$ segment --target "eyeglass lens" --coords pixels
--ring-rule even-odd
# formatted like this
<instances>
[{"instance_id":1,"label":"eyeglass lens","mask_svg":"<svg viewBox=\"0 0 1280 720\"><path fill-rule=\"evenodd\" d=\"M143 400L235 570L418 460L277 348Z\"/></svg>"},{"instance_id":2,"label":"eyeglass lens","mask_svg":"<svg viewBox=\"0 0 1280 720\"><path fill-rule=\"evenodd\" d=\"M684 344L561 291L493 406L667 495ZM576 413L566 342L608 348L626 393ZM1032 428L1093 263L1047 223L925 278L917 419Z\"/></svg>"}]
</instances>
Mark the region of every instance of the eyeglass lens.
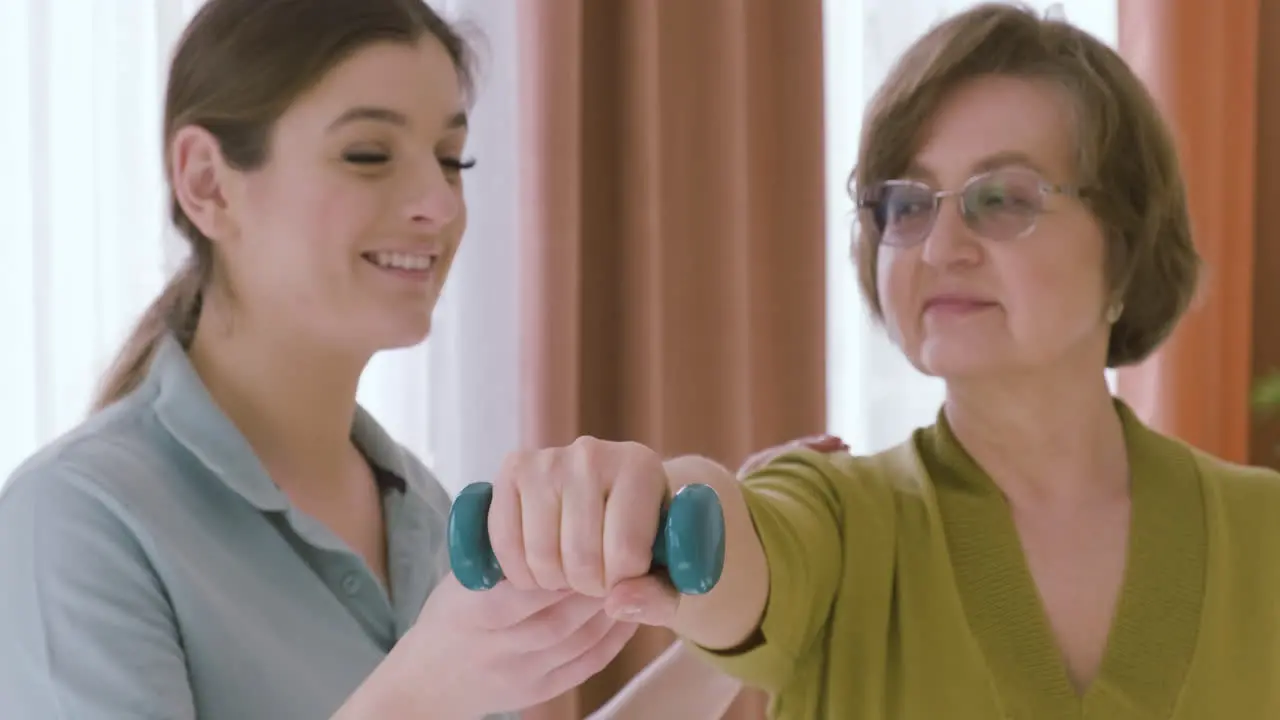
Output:
<instances>
[{"instance_id":1,"label":"eyeglass lens","mask_svg":"<svg viewBox=\"0 0 1280 720\"><path fill-rule=\"evenodd\" d=\"M962 218L971 231L981 237L995 241L1005 241L1019 238L1031 230L1044 205L1044 182L1035 173L1007 170L973 177L958 194ZM941 204L940 194L924 183L913 181L890 181L881 186L878 200L871 203L875 221L884 243L893 246L909 246L924 240L931 231Z\"/></svg>"}]
</instances>

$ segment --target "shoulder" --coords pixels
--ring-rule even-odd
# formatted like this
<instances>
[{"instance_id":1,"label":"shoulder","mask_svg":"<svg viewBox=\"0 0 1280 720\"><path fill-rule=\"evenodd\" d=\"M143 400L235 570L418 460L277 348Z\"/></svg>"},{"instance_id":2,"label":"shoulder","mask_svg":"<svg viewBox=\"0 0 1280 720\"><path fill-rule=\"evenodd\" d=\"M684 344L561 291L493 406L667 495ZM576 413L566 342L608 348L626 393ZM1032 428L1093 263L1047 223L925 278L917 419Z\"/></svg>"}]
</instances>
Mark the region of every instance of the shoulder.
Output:
<instances>
[{"instance_id":1,"label":"shoulder","mask_svg":"<svg viewBox=\"0 0 1280 720\"><path fill-rule=\"evenodd\" d=\"M132 397L92 416L44 447L20 465L0 490L0 525L21 507L31 511L38 506L51 511L72 494L96 498L103 507L119 513L159 500L174 489L170 479L178 457L171 446L172 442L144 398Z\"/></svg>"},{"instance_id":2,"label":"shoulder","mask_svg":"<svg viewBox=\"0 0 1280 720\"><path fill-rule=\"evenodd\" d=\"M163 514L144 508L166 492L163 475L156 470L156 458L161 454L149 439L153 434L145 428L145 416L123 405L95 416L23 462L0 491L0 586L12 582L41 592L61 594L68 603L70 597L100 586L118 588L136 579L148 585L153 582L151 560L156 544L151 534L143 531L139 516Z\"/></svg>"},{"instance_id":3,"label":"shoulder","mask_svg":"<svg viewBox=\"0 0 1280 720\"><path fill-rule=\"evenodd\" d=\"M1280 473L1270 468L1233 463L1188 446L1190 454L1194 460L1207 493L1220 498L1231 512L1260 513L1273 518L1280 512Z\"/></svg>"},{"instance_id":4,"label":"shoulder","mask_svg":"<svg viewBox=\"0 0 1280 720\"><path fill-rule=\"evenodd\" d=\"M809 449L800 449L780 455L742 480L748 496L762 494L771 498L785 497L811 504L819 503L838 516L852 514L862 518L887 519L903 506L925 501L929 495L928 484L913 438L881 452L869 455L856 455L845 452L825 453Z\"/></svg>"}]
</instances>

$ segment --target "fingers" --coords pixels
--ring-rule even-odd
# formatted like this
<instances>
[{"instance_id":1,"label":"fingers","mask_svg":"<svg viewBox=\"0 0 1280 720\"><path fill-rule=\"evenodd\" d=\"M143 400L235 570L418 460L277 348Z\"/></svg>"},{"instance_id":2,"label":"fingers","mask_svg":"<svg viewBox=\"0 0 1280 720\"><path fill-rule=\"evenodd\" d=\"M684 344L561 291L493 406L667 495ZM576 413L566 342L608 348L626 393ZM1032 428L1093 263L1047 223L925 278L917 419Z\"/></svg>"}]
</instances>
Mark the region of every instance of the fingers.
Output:
<instances>
[{"instance_id":1,"label":"fingers","mask_svg":"<svg viewBox=\"0 0 1280 720\"><path fill-rule=\"evenodd\" d=\"M572 661L595 646L612 628L617 623L603 611L603 601L596 599L593 612L568 633L558 638L556 642L547 645L534 651L536 657L529 657L528 661L538 667L550 669L557 668Z\"/></svg>"},{"instance_id":2,"label":"fingers","mask_svg":"<svg viewBox=\"0 0 1280 720\"><path fill-rule=\"evenodd\" d=\"M573 596L569 590L519 589L508 581L501 582L493 588L483 593L475 593L462 589L450 574L431 594L444 592L446 583L456 586L459 592L467 593L470 608L474 610L477 617L475 624L483 629L500 630L520 625Z\"/></svg>"},{"instance_id":3,"label":"fingers","mask_svg":"<svg viewBox=\"0 0 1280 720\"><path fill-rule=\"evenodd\" d=\"M560 644L579 631L595 616L603 612L603 599L571 593L562 599L529 616L522 622L504 631L501 640L507 653L521 656L544 651Z\"/></svg>"},{"instance_id":4,"label":"fingers","mask_svg":"<svg viewBox=\"0 0 1280 720\"><path fill-rule=\"evenodd\" d=\"M648 573L652 563L652 549L658 530L658 519L668 488L664 469L656 454L635 452L633 461L620 466L605 506L603 545L606 587L611 588L621 580L642 576Z\"/></svg>"},{"instance_id":5,"label":"fingers","mask_svg":"<svg viewBox=\"0 0 1280 720\"><path fill-rule=\"evenodd\" d=\"M549 473L539 472L525 476L530 480L522 483L520 489L522 515L524 558L536 586L546 589L563 589L569 586L562 568L561 551L561 535L562 498L561 489Z\"/></svg>"},{"instance_id":6,"label":"fingers","mask_svg":"<svg viewBox=\"0 0 1280 720\"><path fill-rule=\"evenodd\" d=\"M496 556L511 584L518 588L570 589L601 598L614 581L648 573L661 503L668 491L660 457L646 447L632 443L614 443L583 437L568 447L509 455L497 480L489 516L490 539Z\"/></svg>"},{"instance_id":7,"label":"fingers","mask_svg":"<svg viewBox=\"0 0 1280 720\"><path fill-rule=\"evenodd\" d=\"M493 487L493 500L489 510L488 521L489 536L493 551L507 581L516 588L529 589L537 587L532 573L525 559L522 500L519 489L519 479L528 453L512 453L505 458Z\"/></svg>"},{"instance_id":8,"label":"fingers","mask_svg":"<svg viewBox=\"0 0 1280 720\"><path fill-rule=\"evenodd\" d=\"M601 621L601 627L607 628L603 635L570 660L556 667L545 678L544 685L549 693L543 700L549 699L583 683L601 671L618 656L634 635L638 626L631 623L617 623L610 621L602 614L607 622ZM595 632L600 628L592 627L590 631Z\"/></svg>"},{"instance_id":9,"label":"fingers","mask_svg":"<svg viewBox=\"0 0 1280 720\"><path fill-rule=\"evenodd\" d=\"M674 588L653 575L620 582L612 589L605 601L605 611L616 620L657 626L670 627L674 625L679 604L679 594Z\"/></svg>"},{"instance_id":10,"label":"fingers","mask_svg":"<svg viewBox=\"0 0 1280 720\"><path fill-rule=\"evenodd\" d=\"M605 502L605 492L601 486L579 473L573 473L575 480L568 482L562 500L560 536L560 555L563 565L563 572L568 586L578 592L595 597L603 597L605 593L605 561L603 549Z\"/></svg>"}]
</instances>

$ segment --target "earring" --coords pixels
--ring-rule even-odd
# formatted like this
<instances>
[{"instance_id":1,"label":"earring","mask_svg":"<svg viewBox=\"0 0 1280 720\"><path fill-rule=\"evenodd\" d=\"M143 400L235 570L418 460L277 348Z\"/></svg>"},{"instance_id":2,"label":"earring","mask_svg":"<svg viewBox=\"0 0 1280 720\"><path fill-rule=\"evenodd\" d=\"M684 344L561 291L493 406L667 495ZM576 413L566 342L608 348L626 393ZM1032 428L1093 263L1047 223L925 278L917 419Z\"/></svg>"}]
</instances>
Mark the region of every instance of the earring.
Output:
<instances>
[{"instance_id":1,"label":"earring","mask_svg":"<svg viewBox=\"0 0 1280 720\"><path fill-rule=\"evenodd\" d=\"M1108 306L1105 316L1107 323L1113 325L1119 320L1123 313L1124 307L1124 303L1118 301Z\"/></svg>"}]
</instances>

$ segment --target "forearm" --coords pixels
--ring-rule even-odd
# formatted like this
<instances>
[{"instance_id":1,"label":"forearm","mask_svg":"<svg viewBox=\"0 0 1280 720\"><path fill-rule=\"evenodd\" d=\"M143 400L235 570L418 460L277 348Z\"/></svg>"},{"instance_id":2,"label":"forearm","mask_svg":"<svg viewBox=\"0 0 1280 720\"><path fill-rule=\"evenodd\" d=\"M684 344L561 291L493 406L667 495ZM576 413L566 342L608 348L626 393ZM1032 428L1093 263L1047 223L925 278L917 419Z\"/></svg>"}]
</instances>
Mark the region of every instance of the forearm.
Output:
<instances>
[{"instance_id":1,"label":"forearm","mask_svg":"<svg viewBox=\"0 0 1280 720\"><path fill-rule=\"evenodd\" d=\"M402 703L395 698L392 685L385 680L385 670L380 667L361 684L332 717L331 720L373 720L377 718L394 718L405 717L406 713Z\"/></svg>"},{"instance_id":2,"label":"forearm","mask_svg":"<svg viewBox=\"0 0 1280 720\"><path fill-rule=\"evenodd\" d=\"M408 678L401 670L395 649L383 661L349 697L330 720L406 720L424 717L424 708L431 708L428 716L433 720L463 720L464 715L449 707L444 698L437 700L424 700L413 697L407 691L410 687L420 691L421 678ZM429 671L420 676L430 677Z\"/></svg>"},{"instance_id":3,"label":"forearm","mask_svg":"<svg viewBox=\"0 0 1280 720\"><path fill-rule=\"evenodd\" d=\"M699 456L683 456L666 462L665 467L673 492L688 484L701 483L711 486L720 497L725 519L726 546L724 571L716 588L702 596L682 596L673 630L694 643L710 649L726 649L736 647L748 640L758 627L768 599L769 577L765 555L751 519L740 484L732 472L715 462Z\"/></svg>"},{"instance_id":4,"label":"forearm","mask_svg":"<svg viewBox=\"0 0 1280 720\"><path fill-rule=\"evenodd\" d=\"M741 690L741 684L698 659L677 642L633 679L607 704L591 716L588 720L650 720L654 718L665 718L669 720L698 720L721 717Z\"/></svg>"}]
</instances>

